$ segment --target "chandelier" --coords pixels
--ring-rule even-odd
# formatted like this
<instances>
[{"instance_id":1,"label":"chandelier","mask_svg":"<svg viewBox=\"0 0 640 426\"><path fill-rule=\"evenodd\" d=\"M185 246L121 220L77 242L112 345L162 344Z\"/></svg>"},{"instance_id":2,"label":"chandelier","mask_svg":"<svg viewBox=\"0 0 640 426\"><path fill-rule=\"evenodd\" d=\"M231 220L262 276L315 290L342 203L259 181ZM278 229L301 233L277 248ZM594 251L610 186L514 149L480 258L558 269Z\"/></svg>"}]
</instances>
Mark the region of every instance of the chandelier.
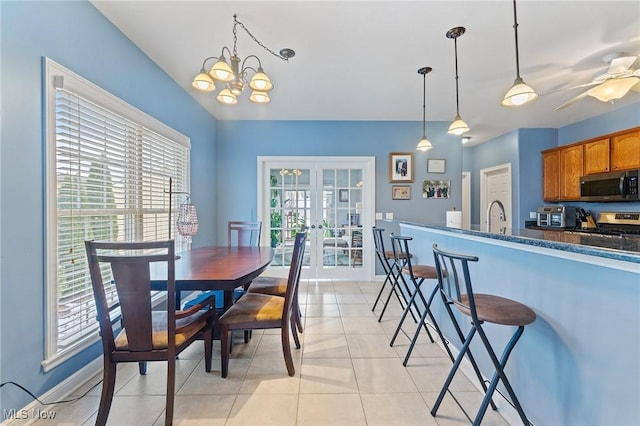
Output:
<instances>
[{"instance_id":1,"label":"chandelier","mask_svg":"<svg viewBox=\"0 0 640 426\"><path fill-rule=\"evenodd\" d=\"M250 55L243 59L238 56L237 47L237 29L238 25L249 35L254 42L274 56L286 61L295 56L295 51L285 47L277 54L260 42L246 27L243 23L237 20L237 14L234 14L233 35L233 51L224 45L220 57L211 56L204 60L200 71L193 80L192 85L196 90L204 92L213 92L216 88L215 82L224 84L216 98L219 102L228 105L233 105L238 102L238 98L248 83L252 91L249 97L250 101L256 103L270 103L269 93L273 88L272 82L264 72L260 59L254 55ZM206 71L206 63L213 58L217 60L210 69ZM257 69L246 64L251 59L257 60ZM248 81L249 71L253 72L252 78ZM225 50L229 56L229 64L225 56Z\"/></svg>"}]
</instances>

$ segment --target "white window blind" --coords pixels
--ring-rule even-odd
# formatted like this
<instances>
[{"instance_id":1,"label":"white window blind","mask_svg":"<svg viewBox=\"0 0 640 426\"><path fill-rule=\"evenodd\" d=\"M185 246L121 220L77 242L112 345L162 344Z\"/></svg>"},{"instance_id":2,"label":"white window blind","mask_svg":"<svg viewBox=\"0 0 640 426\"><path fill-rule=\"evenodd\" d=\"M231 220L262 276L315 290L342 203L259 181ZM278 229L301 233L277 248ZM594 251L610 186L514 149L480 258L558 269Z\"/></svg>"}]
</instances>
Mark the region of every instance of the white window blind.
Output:
<instances>
[{"instance_id":1,"label":"white window blind","mask_svg":"<svg viewBox=\"0 0 640 426\"><path fill-rule=\"evenodd\" d=\"M56 64L47 72L51 94L48 141L48 222L47 236L50 253L48 259L49 322L46 368L53 367L57 358L66 359L65 354L74 353L90 341L96 341L98 325L84 247L84 240L135 241L161 240L169 238L169 177L175 192L188 192L189 145L183 140L178 142L149 127L149 123L162 131L165 126L141 112L85 81L75 82L78 77ZM175 220L171 221L171 237L176 239L176 250L185 249L189 241L176 235ZM173 219L180 199L174 195L172 213ZM169 135L176 132L166 129Z\"/></svg>"}]
</instances>

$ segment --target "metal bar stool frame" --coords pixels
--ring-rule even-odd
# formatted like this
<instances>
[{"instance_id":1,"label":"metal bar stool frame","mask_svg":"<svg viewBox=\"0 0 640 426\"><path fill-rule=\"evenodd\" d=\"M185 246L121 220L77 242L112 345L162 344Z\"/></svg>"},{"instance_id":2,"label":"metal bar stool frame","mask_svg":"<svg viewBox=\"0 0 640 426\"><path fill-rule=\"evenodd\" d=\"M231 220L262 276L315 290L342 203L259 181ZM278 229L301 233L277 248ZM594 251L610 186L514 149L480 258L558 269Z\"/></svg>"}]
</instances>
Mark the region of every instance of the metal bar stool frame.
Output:
<instances>
[{"instance_id":1,"label":"metal bar stool frame","mask_svg":"<svg viewBox=\"0 0 640 426\"><path fill-rule=\"evenodd\" d=\"M530 425L522 407L504 371L508 359L517 342L523 334L525 326L535 321L536 315L530 308L518 302L497 296L481 294L474 294L469 273L468 262L478 262L479 257L460 254L449 253L441 250L434 244L433 249L440 290L448 305L452 304L464 314L472 318L471 328L464 340L458 355L435 403L430 413L435 417L442 401L465 354L469 355L472 360L469 346L476 333L479 335L495 369L488 388L479 375L485 391L485 395L473 422L473 426L480 425L489 405L495 410L492 397L500 379L511 399L511 404L515 407L524 425ZM516 330L504 348L499 360L482 326L486 322L504 325L518 326ZM508 319L493 321L479 318L476 300L485 301L492 301L505 304L505 308L510 310L512 314L517 310L518 315ZM464 289L467 293L461 293L460 279L464 279ZM460 264L462 275L456 266ZM475 369L477 369L476 362L472 361ZM461 331L457 325L457 331L462 335ZM457 321L452 318L456 326ZM480 370L475 370L478 375Z\"/></svg>"},{"instance_id":2,"label":"metal bar stool frame","mask_svg":"<svg viewBox=\"0 0 640 426\"><path fill-rule=\"evenodd\" d=\"M391 288L383 309L379 315L378 322L381 321L392 294L394 293L403 310L408 302L405 295L402 291L398 292L397 285L398 275L401 275L402 268L397 268L395 256L391 252L391 256L389 257L384 245L383 236L384 229L373 226L374 243L376 255L385 273L385 278L372 308L372 313L382 297L383 292L387 284L387 282L391 284ZM413 312L411 312L414 321L418 321Z\"/></svg>"},{"instance_id":3,"label":"metal bar stool frame","mask_svg":"<svg viewBox=\"0 0 640 426\"><path fill-rule=\"evenodd\" d=\"M401 258L407 259L402 272L408 275L414 285L414 289L393 336L390 342L390 346L393 346L412 304L419 313L420 311L415 299L419 296L425 308L421 313L421 317L407 352L403 361L405 368L419 336L421 328L424 327L431 342L435 342L427 326L426 317L429 316L435 329L452 361L454 358L440 329L431 311L431 305L439 287L437 281L427 301L422 293L421 287L427 277L421 277L417 281L414 271L414 266L411 260L412 256L409 250L408 242L414 238L407 236L400 236L392 235L391 238L394 256ZM435 280L438 275L434 275Z\"/></svg>"}]
</instances>

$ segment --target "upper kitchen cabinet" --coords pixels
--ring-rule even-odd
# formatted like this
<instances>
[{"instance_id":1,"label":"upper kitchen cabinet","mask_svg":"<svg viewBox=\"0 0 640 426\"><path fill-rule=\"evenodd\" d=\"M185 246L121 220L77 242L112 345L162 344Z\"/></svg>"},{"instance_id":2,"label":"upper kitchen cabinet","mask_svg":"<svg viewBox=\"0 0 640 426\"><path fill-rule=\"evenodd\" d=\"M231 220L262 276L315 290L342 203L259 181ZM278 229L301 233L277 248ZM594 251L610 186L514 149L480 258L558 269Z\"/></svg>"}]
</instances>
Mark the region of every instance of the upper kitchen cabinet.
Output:
<instances>
[{"instance_id":1,"label":"upper kitchen cabinet","mask_svg":"<svg viewBox=\"0 0 640 426\"><path fill-rule=\"evenodd\" d=\"M583 174L583 145L576 145L560 149L560 200L578 200L580 197L580 178Z\"/></svg>"},{"instance_id":2,"label":"upper kitchen cabinet","mask_svg":"<svg viewBox=\"0 0 640 426\"><path fill-rule=\"evenodd\" d=\"M583 151L584 159L584 174L587 175L597 173L607 172L610 171L610 138L604 138L585 143Z\"/></svg>"},{"instance_id":3,"label":"upper kitchen cabinet","mask_svg":"<svg viewBox=\"0 0 640 426\"><path fill-rule=\"evenodd\" d=\"M611 136L611 149L610 153L611 159L611 170L616 171L621 170L636 169L640 168L640 127L629 131Z\"/></svg>"},{"instance_id":4,"label":"upper kitchen cabinet","mask_svg":"<svg viewBox=\"0 0 640 426\"><path fill-rule=\"evenodd\" d=\"M560 150L553 150L542 153L543 177L543 199L546 201L558 201L560 198Z\"/></svg>"}]
</instances>

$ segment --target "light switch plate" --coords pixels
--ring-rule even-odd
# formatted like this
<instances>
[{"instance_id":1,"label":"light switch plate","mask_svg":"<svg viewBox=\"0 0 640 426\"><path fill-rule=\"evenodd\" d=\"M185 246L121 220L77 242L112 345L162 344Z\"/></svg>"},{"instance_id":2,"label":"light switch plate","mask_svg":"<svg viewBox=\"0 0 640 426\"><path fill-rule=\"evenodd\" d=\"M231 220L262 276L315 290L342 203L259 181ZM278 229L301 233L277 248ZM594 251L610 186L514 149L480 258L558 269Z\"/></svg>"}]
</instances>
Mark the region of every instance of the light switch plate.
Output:
<instances>
[{"instance_id":1,"label":"light switch plate","mask_svg":"<svg viewBox=\"0 0 640 426\"><path fill-rule=\"evenodd\" d=\"M377 212L375 214L375 219L378 220L382 220L383 218L383 213Z\"/></svg>"},{"instance_id":2,"label":"light switch plate","mask_svg":"<svg viewBox=\"0 0 640 426\"><path fill-rule=\"evenodd\" d=\"M385 214L385 218L388 220L393 220L394 216L395 215L391 212Z\"/></svg>"}]
</instances>

